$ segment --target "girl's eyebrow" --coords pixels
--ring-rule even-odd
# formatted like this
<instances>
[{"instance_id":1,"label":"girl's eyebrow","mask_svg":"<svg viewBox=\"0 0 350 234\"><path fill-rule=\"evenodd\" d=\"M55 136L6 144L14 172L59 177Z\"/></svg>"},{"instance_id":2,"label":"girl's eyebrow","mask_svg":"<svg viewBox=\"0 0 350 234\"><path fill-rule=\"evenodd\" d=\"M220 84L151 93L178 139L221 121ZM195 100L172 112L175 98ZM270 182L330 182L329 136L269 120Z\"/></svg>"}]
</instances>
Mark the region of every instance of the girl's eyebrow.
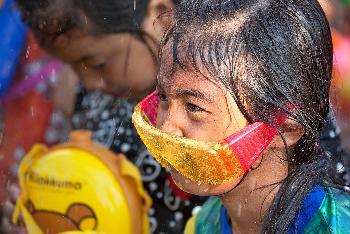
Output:
<instances>
[{"instance_id":1,"label":"girl's eyebrow","mask_svg":"<svg viewBox=\"0 0 350 234\"><path fill-rule=\"evenodd\" d=\"M178 96L187 96L194 97L198 99L203 100L203 101L211 103L214 102L212 97L204 94L198 90L190 89L177 89L175 95Z\"/></svg>"},{"instance_id":2,"label":"girl's eyebrow","mask_svg":"<svg viewBox=\"0 0 350 234\"><path fill-rule=\"evenodd\" d=\"M198 90L192 89L176 89L175 94L175 96L179 97L183 96L187 96L196 98L206 102L213 103L214 101L213 97L209 95L205 94ZM165 93L165 91L163 87L159 81L157 79L156 81L156 90L160 93Z\"/></svg>"},{"instance_id":3,"label":"girl's eyebrow","mask_svg":"<svg viewBox=\"0 0 350 234\"><path fill-rule=\"evenodd\" d=\"M76 63L86 63L90 60L91 60L95 57L97 56L93 54L87 54L80 57L80 58L73 62Z\"/></svg>"}]
</instances>

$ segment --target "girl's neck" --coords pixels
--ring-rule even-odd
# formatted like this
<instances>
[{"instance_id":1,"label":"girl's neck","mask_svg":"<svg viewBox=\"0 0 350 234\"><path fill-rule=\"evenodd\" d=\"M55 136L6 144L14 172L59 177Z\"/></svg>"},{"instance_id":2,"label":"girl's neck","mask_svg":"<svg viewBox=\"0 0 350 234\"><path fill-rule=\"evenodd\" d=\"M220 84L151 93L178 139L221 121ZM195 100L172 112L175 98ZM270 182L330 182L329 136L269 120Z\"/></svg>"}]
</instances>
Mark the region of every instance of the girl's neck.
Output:
<instances>
[{"instance_id":1,"label":"girl's neck","mask_svg":"<svg viewBox=\"0 0 350 234\"><path fill-rule=\"evenodd\" d=\"M277 183L282 181L287 176L288 170L288 165L285 159L285 154L280 151L271 149L266 151L260 162L256 163L257 168L248 172L243 181L234 189L228 193L221 195L220 197L225 207L228 211L229 217L235 234L246 233L260 233L265 217L279 187Z\"/></svg>"}]
</instances>

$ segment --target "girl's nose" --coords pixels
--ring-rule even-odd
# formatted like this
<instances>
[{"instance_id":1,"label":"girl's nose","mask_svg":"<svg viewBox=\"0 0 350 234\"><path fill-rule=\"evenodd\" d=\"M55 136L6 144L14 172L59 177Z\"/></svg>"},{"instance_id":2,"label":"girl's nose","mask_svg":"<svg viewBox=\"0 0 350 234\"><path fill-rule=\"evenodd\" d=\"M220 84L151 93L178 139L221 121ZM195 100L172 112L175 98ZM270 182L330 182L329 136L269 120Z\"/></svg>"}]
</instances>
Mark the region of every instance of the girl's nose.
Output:
<instances>
[{"instance_id":1,"label":"girl's nose","mask_svg":"<svg viewBox=\"0 0 350 234\"><path fill-rule=\"evenodd\" d=\"M165 119L162 125L161 123L160 129L165 132L171 135L180 136L178 137L182 137L184 136L180 126L177 124L176 117L169 115L165 117Z\"/></svg>"}]
</instances>

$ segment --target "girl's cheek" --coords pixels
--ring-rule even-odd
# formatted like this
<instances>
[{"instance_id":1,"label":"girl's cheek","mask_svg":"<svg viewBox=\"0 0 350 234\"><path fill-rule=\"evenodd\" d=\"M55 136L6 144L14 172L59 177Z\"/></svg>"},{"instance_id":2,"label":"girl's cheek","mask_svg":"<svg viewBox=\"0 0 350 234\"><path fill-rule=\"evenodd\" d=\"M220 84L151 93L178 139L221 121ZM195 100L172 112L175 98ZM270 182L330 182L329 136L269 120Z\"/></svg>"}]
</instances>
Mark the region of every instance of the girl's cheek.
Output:
<instances>
[{"instance_id":1,"label":"girl's cheek","mask_svg":"<svg viewBox=\"0 0 350 234\"><path fill-rule=\"evenodd\" d=\"M209 122L203 123L193 122L187 129L186 133L187 137L193 139L203 141L219 141L223 139L221 136L223 136L223 132L220 126L215 125L215 126Z\"/></svg>"}]
</instances>

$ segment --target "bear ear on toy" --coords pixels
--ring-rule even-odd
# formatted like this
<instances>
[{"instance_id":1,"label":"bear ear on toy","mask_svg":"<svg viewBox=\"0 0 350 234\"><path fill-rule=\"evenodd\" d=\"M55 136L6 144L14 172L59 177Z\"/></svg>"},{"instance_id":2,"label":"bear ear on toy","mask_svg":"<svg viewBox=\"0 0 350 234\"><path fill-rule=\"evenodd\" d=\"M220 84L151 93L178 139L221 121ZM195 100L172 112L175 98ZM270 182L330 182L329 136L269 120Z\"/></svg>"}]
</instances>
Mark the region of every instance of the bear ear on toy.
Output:
<instances>
[{"instance_id":1,"label":"bear ear on toy","mask_svg":"<svg viewBox=\"0 0 350 234\"><path fill-rule=\"evenodd\" d=\"M80 230L86 231L91 230L95 230L97 227L97 219L95 214L93 210L88 206L84 204L78 203L74 204L72 204L68 209L66 214L68 218L78 224Z\"/></svg>"},{"instance_id":2,"label":"bear ear on toy","mask_svg":"<svg viewBox=\"0 0 350 234\"><path fill-rule=\"evenodd\" d=\"M37 223L40 229L45 231L45 233L60 233L68 231L76 230L85 231L92 231L96 230L97 226L97 218L93 210L87 205L79 203L72 204L65 213L61 213L54 211L37 209L32 201L28 200L26 204L26 207ZM51 225L53 224L60 224L58 225Z\"/></svg>"}]
</instances>

